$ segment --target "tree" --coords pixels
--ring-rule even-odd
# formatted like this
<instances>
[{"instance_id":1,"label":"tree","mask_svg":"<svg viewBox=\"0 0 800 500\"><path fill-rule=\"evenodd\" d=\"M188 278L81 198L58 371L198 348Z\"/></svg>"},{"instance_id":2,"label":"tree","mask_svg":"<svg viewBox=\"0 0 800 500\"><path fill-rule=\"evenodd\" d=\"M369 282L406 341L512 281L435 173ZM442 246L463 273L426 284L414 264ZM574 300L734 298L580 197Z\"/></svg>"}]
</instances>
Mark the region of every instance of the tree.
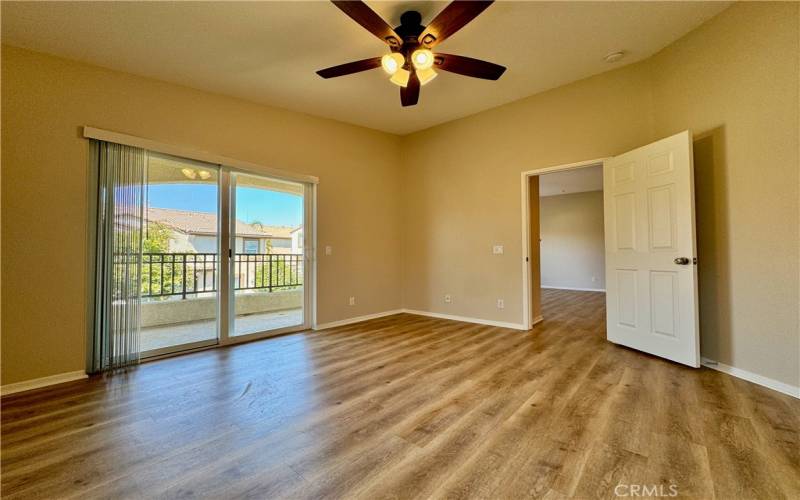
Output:
<instances>
[{"instance_id":1,"label":"tree","mask_svg":"<svg viewBox=\"0 0 800 500\"><path fill-rule=\"evenodd\" d=\"M281 289L286 290L296 288L296 286L283 286L299 282L298 272L284 260L280 260L273 260L268 263L261 264L256 267L255 282L256 287L263 288L281 286Z\"/></svg>"},{"instance_id":2,"label":"tree","mask_svg":"<svg viewBox=\"0 0 800 500\"><path fill-rule=\"evenodd\" d=\"M169 242L174 231L161 222L149 222L145 231L145 238L142 243L143 261L142 259L141 292L144 295L160 296L157 298L166 298L167 295L161 296L161 294L170 294L184 291L184 268L183 257L169 252ZM185 288L188 292L194 289L195 277L195 266L190 261L185 270L186 278Z\"/></svg>"},{"instance_id":3,"label":"tree","mask_svg":"<svg viewBox=\"0 0 800 500\"><path fill-rule=\"evenodd\" d=\"M149 222L145 231L145 238L143 241L143 253L164 253L168 252L169 246L169 242L172 232L170 228L162 223L158 222Z\"/></svg>"}]
</instances>

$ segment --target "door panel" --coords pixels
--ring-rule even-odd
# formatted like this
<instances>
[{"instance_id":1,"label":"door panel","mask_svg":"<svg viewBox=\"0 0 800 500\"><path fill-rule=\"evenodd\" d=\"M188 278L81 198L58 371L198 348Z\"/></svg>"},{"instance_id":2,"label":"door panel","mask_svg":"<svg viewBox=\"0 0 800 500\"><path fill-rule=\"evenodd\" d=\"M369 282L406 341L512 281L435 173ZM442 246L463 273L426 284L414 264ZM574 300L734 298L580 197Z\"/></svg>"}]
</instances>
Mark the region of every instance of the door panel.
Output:
<instances>
[{"instance_id":1,"label":"door panel","mask_svg":"<svg viewBox=\"0 0 800 500\"><path fill-rule=\"evenodd\" d=\"M307 324L305 275L306 253L304 238L305 204L305 188L303 184L249 174L236 173L232 175L233 197L231 220L236 220L232 229L233 239L231 275L233 279L233 328L229 330L229 337L245 337L300 328Z\"/></svg>"},{"instance_id":2,"label":"door panel","mask_svg":"<svg viewBox=\"0 0 800 500\"><path fill-rule=\"evenodd\" d=\"M696 254L692 150L691 135L686 131L616 157L605 164L604 181L606 232L606 276L615 276L607 285L607 336L612 341L697 368L700 362L698 324Z\"/></svg>"},{"instance_id":3,"label":"door panel","mask_svg":"<svg viewBox=\"0 0 800 500\"><path fill-rule=\"evenodd\" d=\"M617 250L635 250L636 238L636 226L635 222L636 214L634 193L626 193L615 196L616 205L615 210L615 238Z\"/></svg>"},{"instance_id":4,"label":"door panel","mask_svg":"<svg viewBox=\"0 0 800 500\"><path fill-rule=\"evenodd\" d=\"M623 327L636 328L637 324L636 318L637 308L637 290L636 271L631 269L617 269L618 299L618 326Z\"/></svg>"},{"instance_id":5,"label":"door panel","mask_svg":"<svg viewBox=\"0 0 800 500\"><path fill-rule=\"evenodd\" d=\"M218 221L220 213L218 200L219 192L219 167L214 165L152 152L148 154L146 210L141 259L142 278L141 291L141 331L140 348L142 357L156 356L218 343L219 265Z\"/></svg>"}]
</instances>

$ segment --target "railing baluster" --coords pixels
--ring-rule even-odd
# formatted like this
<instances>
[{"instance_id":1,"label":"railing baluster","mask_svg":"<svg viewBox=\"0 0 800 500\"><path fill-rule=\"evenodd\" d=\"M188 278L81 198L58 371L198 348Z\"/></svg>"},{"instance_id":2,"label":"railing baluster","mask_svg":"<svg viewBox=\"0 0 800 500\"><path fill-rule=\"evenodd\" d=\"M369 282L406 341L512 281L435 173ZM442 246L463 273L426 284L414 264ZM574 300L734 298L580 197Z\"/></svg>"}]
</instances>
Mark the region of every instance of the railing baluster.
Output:
<instances>
[{"instance_id":1,"label":"railing baluster","mask_svg":"<svg viewBox=\"0 0 800 500\"><path fill-rule=\"evenodd\" d=\"M142 270L149 274L141 283L142 297L147 298L178 296L182 299L205 292L217 292L217 253L156 253L142 254ZM277 289L289 289L303 285L304 260L302 255L288 254L268 254L236 254L234 260L234 275L240 278L235 290L261 290L272 293ZM124 262L118 261L117 266L123 266Z\"/></svg>"},{"instance_id":2,"label":"railing baluster","mask_svg":"<svg viewBox=\"0 0 800 500\"><path fill-rule=\"evenodd\" d=\"M183 274L182 280L183 280L181 289L182 291L182 299L186 300L187 271L186 266L187 259L186 261L186 254L182 254L182 276Z\"/></svg>"}]
</instances>

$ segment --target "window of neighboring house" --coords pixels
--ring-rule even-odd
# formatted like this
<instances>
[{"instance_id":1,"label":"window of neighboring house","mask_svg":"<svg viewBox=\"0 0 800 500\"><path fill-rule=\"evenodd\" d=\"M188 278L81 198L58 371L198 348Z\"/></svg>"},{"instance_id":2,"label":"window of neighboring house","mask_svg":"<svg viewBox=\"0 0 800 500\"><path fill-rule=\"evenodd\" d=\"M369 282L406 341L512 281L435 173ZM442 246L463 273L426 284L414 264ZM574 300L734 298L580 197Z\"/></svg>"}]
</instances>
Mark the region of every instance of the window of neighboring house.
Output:
<instances>
[{"instance_id":1,"label":"window of neighboring house","mask_svg":"<svg viewBox=\"0 0 800 500\"><path fill-rule=\"evenodd\" d=\"M243 240L244 250L244 254L259 254L259 239L252 239L246 238Z\"/></svg>"},{"instance_id":2,"label":"window of neighboring house","mask_svg":"<svg viewBox=\"0 0 800 500\"><path fill-rule=\"evenodd\" d=\"M276 248L291 248L291 239L277 238L275 238L270 240L273 247Z\"/></svg>"}]
</instances>

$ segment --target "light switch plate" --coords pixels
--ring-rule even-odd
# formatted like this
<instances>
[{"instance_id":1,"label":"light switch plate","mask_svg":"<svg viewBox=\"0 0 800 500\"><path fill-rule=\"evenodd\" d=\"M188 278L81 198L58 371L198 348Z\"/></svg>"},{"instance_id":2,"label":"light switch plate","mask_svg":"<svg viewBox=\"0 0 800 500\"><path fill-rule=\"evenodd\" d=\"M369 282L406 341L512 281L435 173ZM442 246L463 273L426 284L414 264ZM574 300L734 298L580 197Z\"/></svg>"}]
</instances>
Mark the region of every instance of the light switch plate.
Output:
<instances>
[{"instance_id":1,"label":"light switch plate","mask_svg":"<svg viewBox=\"0 0 800 500\"><path fill-rule=\"evenodd\" d=\"M328 246L325 246L325 255L332 255L332 248L330 245L326 245Z\"/></svg>"},{"instance_id":2,"label":"light switch plate","mask_svg":"<svg viewBox=\"0 0 800 500\"><path fill-rule=\"evenodd\" d=\"M498 255L498 254L502 254L504 253L504 249L503 245L494 245L493 248L493 254Z\"/></svg>"}]
</instances>

